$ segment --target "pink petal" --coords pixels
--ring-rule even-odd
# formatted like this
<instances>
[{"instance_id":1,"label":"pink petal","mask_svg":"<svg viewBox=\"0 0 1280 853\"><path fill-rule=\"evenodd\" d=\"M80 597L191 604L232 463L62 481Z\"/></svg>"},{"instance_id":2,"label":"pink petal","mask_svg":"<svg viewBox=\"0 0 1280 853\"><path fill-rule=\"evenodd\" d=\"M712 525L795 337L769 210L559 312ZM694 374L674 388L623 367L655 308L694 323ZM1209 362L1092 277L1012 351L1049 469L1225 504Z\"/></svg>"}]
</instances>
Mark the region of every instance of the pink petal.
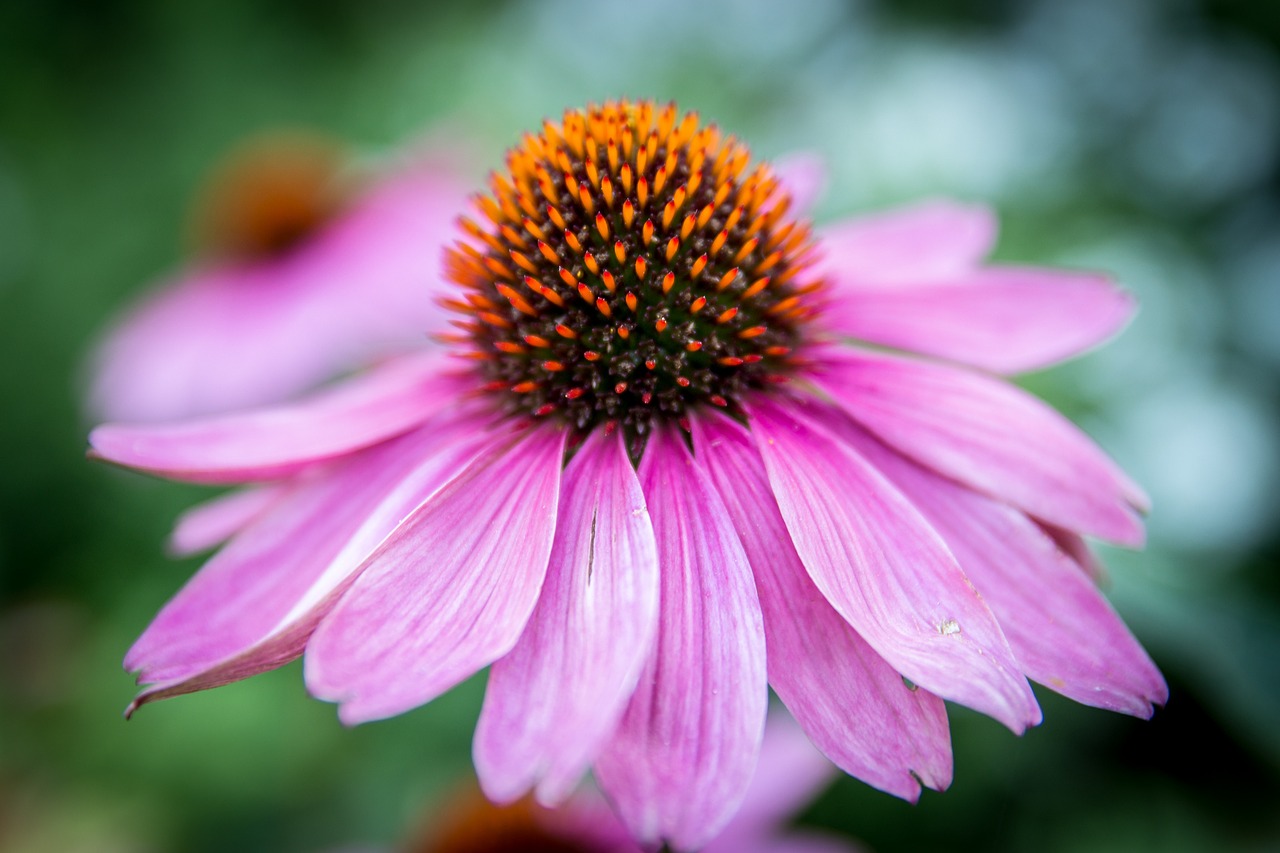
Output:
<instances>
[{"instance_id":1,"label":"pink petal","mask_svg":"<svg viewBox=\"0 0 1280 853\"><path fill-rule=\"evenodd\" d=\"M316 697L341 703L340 718L349 724L392 716L425 703L510 651L519 637L538 598L549 559L555 527L565 435L563 429L538 428L486 449L471 465L400 524L367 561L362 575L318 628L308 645L305 666L306 684Z\"/></svg>"},{"instance_id":2,"label":"pink petal","mask_svg":"<svg viewBox=\"0 0 1280 853\"><path fill-rule=\"evenodd\" d=\"M704 849L704 853L733 853L758 848L766 840L779 833L789 820L805 808L835 777L835 769L810 742L796 722L782 712L770 712L766 725L758 767L741 808L723 832Z\"/></svg>"},{"instance_id":3,"label":"pink petal","mask_svg":"<svg viewBox=\"0 0 1280 853\"><path fill-rule=\"evenodd\" d=\"M1041 528L1055 543L1095 584L1104 584L1108 578L1106 567L1081 536L1072 532L1040 522Z\"/></svg>"},{"instance_id":4,"label":"pink petal","mask_svg":"<svg viewBox=\"0 0 1280 853\"><path fill-rule=\"evenodd\" d=\"M922 688L990 715L1017 732L1040 721L1040 710L995 620L940 539L910 503L867 462L842 443L792 416L803 404L793 400L786 408L764 397L750 406L751 427L790 537L812 579L835 608L892 667Z\"/></svg>"},{"instance_id":5,"label":"pink petal","mask_svg":"<svg viewBox=\"0 0 1280 853\"><path fill-rule=\"evenodd\" d=\"M809 152L794 152L775 161L774 169L782 190L790 196L791 200L790 212L797 216L807 217L811 215L812 209L819 199L824 188L826 177L826 169L823 160L819 155Z\"/></svg>"},{"instance_id":6,"label":"pink petal","mask_svg":"<svg viewBox=\"0 0 1280 853\"><path fill-rule=\"evenodd\" d=\"M835 329L863 340L958 361L1000 373L1014 373L1037 369L1083 352L1118 332L1133 314L1134 300L1103 276L1040 269L1004 267L960 272L941 282L928 280L895 288L847 289L831 301L825 316Z\"/></svg>"},{"instance_id":7,"label":"pink petal","mask_svg":"<svg viewBox=\"0 0 1280 853\"><path fill-rule=\"evenodd\" d=\"M656 646L612 742L596 764L596 776L630 831L646 845L664 840L680 850L698 849L721 830L741 803L753 774L764 722L767 692L763 627L749 566L724 507L705 474L696 467L680 436L662 429L650 437L639 471L657 539L661 578L659 631Z\"/></svg>"},{"instance_id":8,"label":"pink petal","mask_svg":"<svg viewBox=\"0 0 1280 853\"><path fill-rule=\"evenodd\" d=\"M131 649L125 660L126 669L139 670L141 682L153 684L135 704L233 681L278 666L300 654L308 634L369 553L411 511L465 465L478 449L484 425L472 419L440 422L345 461L325 475L278 488L279 496L273 506L209 561L165 607Z\"/></svg>"},{"instance_id":9,"label":"pink petal","mask_svg":"<svg viewBox=\"0 0 1280 853\"><path fill-rule=\"evenodd\" d=\"M1084 704L1149 718L1153 702L1163 704L1167 698L1167 685L1151 660L1089 579L1043 530L1021 512L982 496L916 466L847 422L842 434L901 489L943 537L996 616L1027 677Z\"/></svg>"},{"instance_id":10,"label":"pink petal","mask_svg":"<svg viewBox=\"0 0 1280 853\"><path fill-rule=\"evenodd\" d=\"M107 424L90 433L91 456L171 478L213 484L268 480L287 476L318 461L340 456L406 432L457 401L459 380L442 372L440 356L414 356L391 361L368 373L295 404L177 424L138 426Z\"/></svg>"},{"instance_id":11,"label":"pink petal","mask_svg":"<svg viewBox=\"0 0 1280 853\"><path fill-rule=\"evenodd\" d=\"M980 491L1010 503L1047 522L1123 544L1141 545L1144 529L1125 498L1133 496L1123 473L1086 435L1048 405L1006 382L954 367L879 354L847 350L823 363L813 379L857 420L904 454Z\"/></svg>"},{"instance_id":12,"label":"pink petal","mask_svg":"<svg viewBox=\"0 0 1280 853\"><path fill-rule=\"evenodd\" d=\"M372 188L338 219L284 256L246 262L191 267L132 307L94 353L92 408L109 420L152 422L198 417L275 403L376 357L422 347L442 313L431 296L441 285L439 254L454 232L452 220L465 201L466 192L451 170L436 165L391 175Z\"/></svg>"},{"instance_id":13,"label":"pink petal","mask_svg":"<svg viewBox=\"0 0 1280 853\"><path fill-rule=\"evenodd\" d=\"M900 675L858 635L817 589L792 545L760 458L745 429L725 417L698 418L693 425L698 462L708 470L734 522L754 572L763 612L771 685L820 749L845 771L878 788L913 801L919 797L921 783L940 790L950 785L951 759L946 712L942 700L925 690L907 688Z\"/></svg>"},{"instance_id":14,"label":"pink petal","mask_svg":"<svg viewBox=\"0 0 1280 853\"><path fill-rule=\"evenodd\" d=\"M493 665L474 743L475 764L482 785L489 797L500 802L513 801L538 782L538 800L556 806L572 792L616 726L652 648L658 609L658 563L653 530L638 479L623 446L621 430L608 435L598 430L587 439L565 471L554 545L541 597L517 646Z\"/></svg>"},{"instance_id":15,"label":"pink petal","mask_svg":"<svg viewBox=\"0 0 1280 853\"><path fill-rule=\"evenodd\" d=\"M851 219L822 230L821 241L825 258L820 271L841 291L846 288L863 288L929 278L974 268L987 256L995 242L997 227L995 217L987 208L945 200L931 200L873 216Z\"/></svg>"},{"instance_id":16,"label":"pink petal","mask_svg":"<svg viewBox=\"0 0 1280 853\"><path fill-rule=\"evenodd\" d=\"M279 486L263 486L236 490L202 503L184 512L178 519L170 536L169 549L175 556L186 556L218 546L248 525L278 500L285 490Z\"/></svg>"}]
</instances>

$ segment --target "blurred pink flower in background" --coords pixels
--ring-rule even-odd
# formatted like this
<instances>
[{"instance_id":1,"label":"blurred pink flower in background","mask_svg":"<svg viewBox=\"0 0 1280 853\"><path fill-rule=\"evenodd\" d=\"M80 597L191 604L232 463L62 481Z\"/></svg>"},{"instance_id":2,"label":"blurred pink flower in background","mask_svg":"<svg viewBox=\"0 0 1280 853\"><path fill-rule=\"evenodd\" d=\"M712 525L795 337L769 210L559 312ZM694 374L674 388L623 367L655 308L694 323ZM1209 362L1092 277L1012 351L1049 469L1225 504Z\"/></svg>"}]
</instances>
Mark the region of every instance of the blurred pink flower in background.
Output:
<instances>
[{"instance_id":1,"label":"blurred pink flower in background","mask_svg":"<svg viewBox=\"0 0 1280 853\"><path fill-rule=\"evenodd\" d=\"M475 790L447 800L420 838L404 849L409 853L640 853L641 849L594 789L580 789L557 810L540 807L527 798L505 806L493 805ZM857 848L852 842L807 831L786 830L786 823L812 801L832 779L834 768L817 752L791 720L781 713L771 715L763 741L758 769L749 787L740 810L719 835L701 848L704 853L853 853Z\"/></svg>"},{"instance_id":2,"label":"blurred pink flower in background","mask_svg":"<svg viewBox=\"0 0 1280 853\"><path fill-rule=\"evenodd\" d=\"M1080 431L1044 403L990 373L1035 369L1095 346L1127 321L1133 302L1100 275L983 264L995 238L994 218L982 208L940 201L831 226L813 242L784 189L815 184L803 160L779 178L767 167L748 169L746 148L690 117L646 104L611 104L550 123L516 149L480 207L490 224L462 223L470 238L449 253L459 368L431 351L403 357L294 405L164 427L101 426L90 436L94 455L188 482L267 484L194 511L179 528L183 548L231 540L162 611L125 658L147 688L134 704L214 686L273 668L306 652L306 685L351 724L395 715L427 702L492 663L473 753L482 787L496 801L564 802L588 768L637 840L696 850L721 830L740 805L753 774L770 683L812 740L841 769L901 798L950 784L952 767L944 698L980 710L1019 733L1042 718L1027 677L1083 703L1145 717L1167 697L1162 676L1089 579L1083 534L1134 547L1142 544L1141 491Z\"/></svg>"},{"instance_id":3,"label":"blurred pink flower in background","mask_svg":"<svg viewBox=\"0 0 1280 853\"><path fill-rule=\"evenodd\" d=\"M126 311L106 334L91 356L90 408L109 420L166 421L276 402L379 357L421 346L439 313L430 296L440 287L440 258L455 215L465 199L465 183L443 153L417 151L374 172L357 166L350 151L326 137L300 132L276 132L252 138L233 151L210 178L197 203L192 230L194 253L188 264Z\"/></svg>"}]
</instances>

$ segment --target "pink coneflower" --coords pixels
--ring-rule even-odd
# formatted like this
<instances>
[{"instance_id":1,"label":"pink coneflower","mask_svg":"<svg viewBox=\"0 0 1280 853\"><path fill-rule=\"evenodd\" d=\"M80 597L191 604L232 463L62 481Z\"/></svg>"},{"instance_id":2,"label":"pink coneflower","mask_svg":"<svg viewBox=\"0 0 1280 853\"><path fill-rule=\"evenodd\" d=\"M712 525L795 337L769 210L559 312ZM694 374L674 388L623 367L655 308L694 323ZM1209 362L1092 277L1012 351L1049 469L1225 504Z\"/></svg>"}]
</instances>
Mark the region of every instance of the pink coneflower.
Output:
<instances>
[{"instance_id":1,"label":"pink coneflower","mask_svg":"<svg viewBox=\"0 0 1280 853\"><path fill-rule=\"evenodd\" d=\"M380 175L359 174L347 149L323 137L299 132L280 132L253 138L234 151L210 179L197 204L193 224L194 257L190 264L131 308L108 333L92 355L90 407L111 420L158 421L211 414L276 402L377 357L422 346L427 322L438 312L422 294L440 280L438 257L459 204L465 199L464 184L438 155L421 155Z\"/></svg>"},{"instance_id":2,"label":"pink coneflower","mask_svg":"<svg viewBox=\"0 0 1280 853\"><path fill-rule=\"evenodd\" d=\"M462 362L427 353L399 360L294 406L167 427L101 426L90 438L96 456L165 476L205 483L272 483L187 520L188 543L236 534L154 621L125 659L147 687L137 703L241 679L305 654L306 685L353 724L416 708L492 663L473 753L484 792L504 803L533 790L542 803L562 802L588 768L638 840L693 850L715 835L735 811L753 774L770 683L814 743L843 770L904 799L948 786L952 771L944 698L972 707L1020 732L1042 718L1026 677L1087 704L1147 717L1167 693L1162 677L1084 571L1082 533L1134 547L1142 542L1141 493L1085 435L1042 402L989 373L1041 366L1089 347L1117 330L1132 302L1098 275L981 265L993 239L992 219L980 209L940 202L833 227L817 238L792 214L781 181L734 139L670 107L624 102L568 113L516 147L447 261L458 319L449 341Z\"/></svg>"},{"instance_id":3,"label":"pink coneflower","mask_svg":"<svg viewBox=\"0 0 1280 853\"><path fill-rule=\"evenodd\" d=\"M527 797L505 806L494 805L473 788L449 799L417 840L405 849L411 853L642 853L628 832L594 791L581 788L558 809L546 809ZM738 813L715 839L702 848L703 853L852 853L856 848L849 840L785 828L785 823L831 781L833 769L792 723L773 715L766 729L758 768Z\"/></svg>"}]
</instances>

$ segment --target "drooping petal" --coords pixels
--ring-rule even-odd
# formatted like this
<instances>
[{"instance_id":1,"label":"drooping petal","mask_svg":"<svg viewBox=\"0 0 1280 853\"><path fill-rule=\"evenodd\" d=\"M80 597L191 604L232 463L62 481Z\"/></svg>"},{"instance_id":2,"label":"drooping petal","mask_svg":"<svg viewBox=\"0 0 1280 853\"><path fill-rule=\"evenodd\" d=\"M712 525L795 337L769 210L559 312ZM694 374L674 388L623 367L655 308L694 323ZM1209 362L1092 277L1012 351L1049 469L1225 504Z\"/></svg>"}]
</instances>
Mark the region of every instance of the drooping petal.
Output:
<instances>
[{"instance_id":1,"label":"drooping petal","mask_svg":"<svg viewBox=\"0 0 1280 853\"><path fill-rule=\"evenodd\" d=\"M283 477L321 460L337 457L406 432L458 400L457 379L443 373L440 356L415 356L394 360L359 377L318 393L299 403L181 423L157 425L106 424L97 428L90 434L91 456L167 477L194 482L217 484L270 480Z\"/></svg>"},{"instance_id":2,"label":"drooping petal","mask_svg":"<svg viewBox=\"0 0 1280 853\"><path fill-rule=\"evenodd\" d=\"M842 769L876 787L912 801L919 797L921 783L941 791L951 781L951 754L944 702L924 689L910 690L897 672L861 638L815 586L794 548L768 482L762 461L745 429L725 418L711 417L694 420L695 449L699 463L709 472L733 520L753 570L759 594L767 640L769 679L775 690L819 748Z\"/></svg>"},{"instance_id":3,"label":"drooping petal","mask_svg":"<svg viewBox=\"0 0 1280 853\"><path fill-rule=\"evenodd\" d=\"M1153 705L1167 700L1167 686L1152 661L1090 580L1038 525L1018 510L978 494L915 465L846 421L841 434L898 486L942 536L997 618L1027 677L1084 704L1149 718ZM827 420L840 430L835 417Z\"/></svg>"},{"instance_id":4,"label":"drooping petal","mask_svg":"<svg viewBox=\"0 0 1280 853\"><path fill-rule=\"evenodd\" d=\"M999 373L1016 373L1040 368L1084 352L1120 330L1133 313L1135 301L1103 276L1043 269L1003 267L964 271L943 281L925 280L893 288L845 289L831 299L825 317L837 330L863 340L961 362Z\"/></svg>"},{"instance_id":5,"label":"drooping petal","mask_svg":"<svg viewBox=\"0 0 1280 853\"><path fill-rule=\"evenodd\" d=\"M175 556L187 556L219 545L248 525L279 499L284 489L279 486L261 486L237 490L202 503L185 511L178 519L170 536L169 549Z\"/></svg>"},{"instance_id":6,"label":"drooping petal","mask_svg":"<svg viewBox=\"0 0 1280 853\"><path fill-rule=\"evenodd\" d=\"M662 429L650 437L639 472L657 538L660 573L660 620L656 645L612 742L595 765L597 778L631 832L646 845L664 840L678 850L697 850L720 831L742 801L755 768L764 722L767 692L763 627L750 568L724 507L706 475L696 467L680 436Z\"/></svg>"},{"instance_id":7,"label":"drooping petal","mask_svg":"<svg viewBox=\"0 0 1280 853\"><path fill-rule=\"evenodd\" d=\"M562 428L538 428L483 450L472 464L402 522L367 561L362 574L311 637L305 661L306 683L316 697L341 703L340 718L349 724L392 716L427 702L511 650L522 632L541 590L553 541L565 436Z\"/></svg>"},{"instance_id":8,"label":"drooping petal","mask_svg":"<svg viewBox=\"0 0 1280 853\"><path fill-rule=\"evenodd\" d=\"M982 492L1008 502L1047 522L1126 545L1141 545L1143 527L1126 499L1134 497L1121 470L1081 431L1047 404L1006 382L952 366L847 349L823 362L813 378L854 418L903 453Z\"/></svg>"},{"instance_id":9,"label":"drooping petal","mask_svg":"<svg viewBox=\"0 0 1280 853\"><path fill-rule=\"evenodd\" d=\"M989 253L995 241L997 229L995 216L985 207L940 199L915 204L877 215L852 219L822 231L822 244L826 256L819 270L842 293L847 288L864 288L932 278L973 268Z\"/></svg>"},{"instance_id":10,"label":"drooping petal","mask_svg":"<svg viewBox=\"0 0 1280 853\"><path fill-rule=\"evenodd\" d=\"M751 429L792 542L814 582L834 607L893 668L922 688L990 715L1018 733L1040 721L1039 708L996 621L941 540L913 506L867 462L834 437L793 416L803 404L795 400L786 408L763 397L750 406Z\"/></svg>"},{"instance_id":11,"label":"drooping petal","mask_svg":"<svg viewBox=\"0 0 1280 853\"><path fill-rule=\"evenodd\" d=\"M795 152L778 159L775 163L775 172L782 188L791 198L791 214L802 217L810 215L813 207L820 197L825 184L826 172L825 166L821 157L811 152Z\"/></svg>"},{"instance_id":12,"label":"drooping petal","mask_svg":"<svg viewBox=\"0 0 1280 853\"><path fill-rule=\"evenodd\" d=\"M541 597L515 649L493 664L473 749L478 776L488 796L500 802L513 801L536 783L539 801L556 806L571 793L613 731L649 656L657 624L658 564L653 530L638 479L627 455L620 430L606 436L598 429L582 446L564 473L555 541Z\"/></svg>"},{"instance_id":13,"label":"drooping petal","mask_svg":"<svg viewBox=\"0 0 1280 853\"><path fill-rule=\"evenodd\" d=\"M221 684L278 666L297 656L320 615L332 604L331 595L347 584L365 558L400 521L463 466L479 449L484 424L471 417L440 422L345 461L323 475L278 488L280 495L272 507L216 554L162 610L126 656L125 668L139 671L139 681L152 685L134 704Z\"/></svg>"}]
</instances>

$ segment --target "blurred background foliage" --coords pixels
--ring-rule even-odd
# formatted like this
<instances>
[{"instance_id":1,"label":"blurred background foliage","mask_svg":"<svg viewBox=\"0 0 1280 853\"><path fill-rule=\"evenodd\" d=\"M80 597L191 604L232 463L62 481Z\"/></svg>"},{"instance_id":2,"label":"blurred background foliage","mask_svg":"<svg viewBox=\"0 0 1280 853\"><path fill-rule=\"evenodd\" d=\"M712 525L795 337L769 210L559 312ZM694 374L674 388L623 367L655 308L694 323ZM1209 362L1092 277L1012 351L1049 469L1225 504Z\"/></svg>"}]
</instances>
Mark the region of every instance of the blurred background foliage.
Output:
<instances>
[{"instance_id":1,"label":"blurred background foliage","mask_svg":"<svg viewBox=\"0 0 1280 853\"><path fill-rule=\"evenodd\" d=\"M516 134L569 105L621 95L675 99L745 138L764 156L807 148L826 158L830 178L819 221L934 194L989 201L1002 213L1000 258L1108 269L1141 297L1141 315L1117 343L1068 366L1025 379L1099 438L1154 494L1150 548L1139 554L1108 552L1111 597L1170 678L1173 699L1149 724L1078 707L1042 691L1046 723L1020 739L962 709L954 712L955 786L912 807L844 778L801 819L862 839L875 850L1264 850L1280 846L1280 588L1276 485L1280 464L1280 171L1280 6L1248 0L1039 0L978 3L814 0L684 3L677 0L430 3L224 0L97 2L17 0L0 6L0 471L0 849L7 851L324 851L351 844L391 845L428 820L438 798L469 771L469 741L484 677L403 718L346 731L329 706L306 698L297 665L233 686L148 707L127 725L119 717L133 690L118 662L131 641L199 563L162 554L168 524L203 492L85 463L86 418L78 402L88 344L124 301L181 261L188 200L209 166L244 135L281 125L317 128L352 140L373 156L428 135L466 139L478 179Z\"/></svg>"}]
</instances>

